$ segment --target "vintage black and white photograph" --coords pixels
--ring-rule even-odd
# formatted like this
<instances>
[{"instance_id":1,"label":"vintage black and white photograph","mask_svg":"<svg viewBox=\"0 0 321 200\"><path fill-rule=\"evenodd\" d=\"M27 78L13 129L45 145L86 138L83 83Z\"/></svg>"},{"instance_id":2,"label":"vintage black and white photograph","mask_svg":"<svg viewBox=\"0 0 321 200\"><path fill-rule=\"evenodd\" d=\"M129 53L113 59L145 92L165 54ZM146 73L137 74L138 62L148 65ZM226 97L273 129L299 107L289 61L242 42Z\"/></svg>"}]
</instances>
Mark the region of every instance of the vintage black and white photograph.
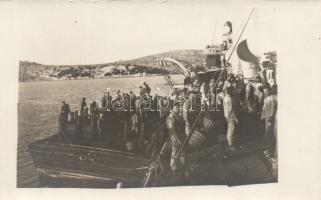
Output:
<instances>
[{"instance_id":1,"label":"vintage black and white photograph","mask_svg":"<svg viewBox=\"0 0 321 200\"><path fill-rule=\"evenodd\" d=\"M26 37L30 37L32 42L22 43L27 49L19 59L18 107L17 188L129 188L216 185L235 186L278 182L278 119L278 44L276 40L276 9L272 6L219 6L212 4L172 4L166 7L162 4L128 4L124 2L98 2L94 10L83 2L78 9L68 9L74 5L73 1L65 1L66 7L52 6L50 10L40 8L26 14L26 19L22 18L20 23L27 30Z\"/></svg>"}]
</instances>

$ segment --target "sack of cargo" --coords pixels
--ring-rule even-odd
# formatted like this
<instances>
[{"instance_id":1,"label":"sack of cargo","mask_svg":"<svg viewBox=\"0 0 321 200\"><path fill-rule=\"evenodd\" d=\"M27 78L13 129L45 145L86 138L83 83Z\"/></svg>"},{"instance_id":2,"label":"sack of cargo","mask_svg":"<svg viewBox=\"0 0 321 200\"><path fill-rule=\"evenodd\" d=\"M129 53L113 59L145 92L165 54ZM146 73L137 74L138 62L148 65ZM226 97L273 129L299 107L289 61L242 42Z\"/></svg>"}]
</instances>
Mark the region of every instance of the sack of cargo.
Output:
<instances>
[{"instance_id":1,"label":"sack of cargo","mask_svg":"<svg viewBox=\"0 0 321 200\"><path fill-rule=\"evenodd\" d=\"M226 133L225 128L224 130L225 124L226 122L220 119L213 120L208 118L204 118L203 123L204 135L208 136L209 135L217 135Z\"/></svg>"},{"instance_id":2,"label":"sack of cargo","mask_svg":"<svg viewBox=\"0 0 321 200\"><path fill-rule=\"evenodd\" d=\"M215 127L215 122L211 119L205 116L204 118L203 116L203 124L204 132L208 132L209 131Z\"/></svg>"},{"instance_id":3,"label":"sack of cargo","mask_svg":"<svg viewBox=\"0 0 321 200\"><path fill-rule=\"evenodd\" d=\"M204 145L206 141L206 136L205 138L204 134L197 130L193 130L195 131L192 134L192 135L189 140L189 144L192 148L196 149Z\"/></svg>"}]
</instances>

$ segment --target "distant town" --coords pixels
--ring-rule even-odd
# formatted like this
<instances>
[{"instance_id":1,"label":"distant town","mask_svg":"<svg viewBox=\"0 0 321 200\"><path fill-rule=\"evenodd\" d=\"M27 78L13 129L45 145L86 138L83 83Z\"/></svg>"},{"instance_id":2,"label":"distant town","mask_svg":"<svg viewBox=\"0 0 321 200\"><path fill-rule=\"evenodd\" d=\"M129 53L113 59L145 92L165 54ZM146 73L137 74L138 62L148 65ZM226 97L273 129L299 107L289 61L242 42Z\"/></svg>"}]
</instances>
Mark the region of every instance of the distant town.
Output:
<instances>
[{"instance_id":1,"label":"distant town","mask_svg":"<svg viewBox=\"0 0 321 200\"><path fill-rule=\"evenodd\" d=\"M163 69L145 66L133 65L113 65L103 66L91 65L69 66L48 66L26 61L20 62L20 66L29 65L31 66L38 65L42 67L42 69L36 70L32 70L30 71L26 70L22 72L20 78L19 76L19 81L30 81L53 80L71 80L75 79L98 78L112 77L133 76L146 76L152 74L162 74Z\"/></svg>"},{"instance_id":2,"label":"distant town","mask_svg":"<svg viewBox=\"0 0 321 200\"><path fill-rule=\"evenodd\" d=\"M201 50L176 50L140 58L131 60L102 64L80 65L47 65L29 61L19 61L19 82L32 81L63 80L86 79L115 77L138 76L145 76L162 74L166 71L157 65L157 58L168 57L174 58L188 66L197 66L202 64L204 56ZM174 68L167 73L173 74L177 73Z\"/></svg>"}]
</instances>

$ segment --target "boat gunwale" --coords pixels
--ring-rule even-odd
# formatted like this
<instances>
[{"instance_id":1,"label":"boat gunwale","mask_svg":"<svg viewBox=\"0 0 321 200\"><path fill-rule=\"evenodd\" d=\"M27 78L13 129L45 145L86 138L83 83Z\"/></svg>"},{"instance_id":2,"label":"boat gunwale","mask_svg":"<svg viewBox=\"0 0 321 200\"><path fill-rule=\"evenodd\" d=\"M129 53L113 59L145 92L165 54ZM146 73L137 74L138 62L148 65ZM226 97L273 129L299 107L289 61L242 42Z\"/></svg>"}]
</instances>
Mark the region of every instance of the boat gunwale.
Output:
<instances>
[{"instance_id":1,"label":"boat gunwale","mask_svg":"<svg viewBox=\"0 0 321 200\"><path fill-rule=\"evenodd\" d=\"M50 139L52 139L56 137L56 135L53 135L46 138L39 140L33 142L28 145L28 150L30 153L36 149L37 149L37 146L42 145L48 146L48 147L49 148L50 145L62 146L62 147L78 149L86 150L91 151L98 151L112 153L124 156L127 156L131 158L134 158L141 161L151 163L152 161L148 159L142 158L138 156L134 153L127 152L116 150L106 148L87 146L86 145L72 144L60 143L56 141L50 141Z\"/></svg>"}]
</instances>

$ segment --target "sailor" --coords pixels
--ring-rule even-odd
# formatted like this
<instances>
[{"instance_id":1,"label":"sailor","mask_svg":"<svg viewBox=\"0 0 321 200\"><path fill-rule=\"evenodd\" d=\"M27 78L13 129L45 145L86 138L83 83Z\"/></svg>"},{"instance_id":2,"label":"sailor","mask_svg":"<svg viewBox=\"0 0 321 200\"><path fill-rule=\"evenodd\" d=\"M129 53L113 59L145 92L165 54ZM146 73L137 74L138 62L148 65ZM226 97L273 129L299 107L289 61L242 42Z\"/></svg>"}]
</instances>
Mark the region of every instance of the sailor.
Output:
<instances>
[{"instance_id":1,"label":"sailor","mask_svg":"<svg viewBox=\"0 0 321 200\"><path fill-rule=\"evenodd\" d=\"M128 93L123 93L122 96L124 104L123 109L123 111L129 111L130 102L130 98Z\"/></svg>"},{"instance_id":2,"label":"sailor","mask_svg":"<svg viewBox=\"0 0 321 200\"><path fill-rule=\"evenodd\" d=\"M136 96L133 92L134 91L130 91L129 94L132 100L135 100Z\"/></svg>"},{"instance_id":3,"label":"sailor","mask_svg":"<svg viewBox=\"0 0 321 200\"><path fill-rule=\"evenodd\" d=\"M223 100L224 114L227 124L227 138L228 146L231 151L235 150L235 142L236 130L236 126L238 122L238 111L239 109L236 101L234 96L233 95L233 88L231 85L227 84L227 86L225 89L226 93Z\"/></svg>"},{"instance_id":4,"label":"sailor","mask_svg":"<svg viewBox=\"0 0 321 200\"><path fill-rule=\"evenodd\" d=\"M258 104L257 99L254 92L255 90L253 85L249 82L247 82L245 89L245 103L248 113L256 113L257 111Z\"/></svg>"},{"instance_id":5,"label":"sailor","mask_svg":"<svg viewBox=\"0 0 321 200\"><path fill-rule=\"evenodd\" d=\"M211 79L209 82L209 90L207 94L206 95L208 100L209 106L211 110L215 110L216 102L216 90L215 83L216 83L215 79Z\"/></svg>"},{"instance_id":6,"label":"sailor","mask_svg":"<svg viewBox=\"0 0 321 200\"><path fill-rule=\"evenodd\" d=\"M193 92L188 92L187 95L187 100L184 102L182 110L183 117L185 121L185 131L188 136L190 133L190 131L194 122L197 118L198 115L201 110L201 103L200 96L196 94ZM201 120L198 120L197 126L200 125Z\"/></svg>"},{"instance_id":7,"label":"sailor","mask_svg":"<svg viewBox=\"0 0 321 200\"><path fill-rule=\"evenodd\" d=\"M180 94L178 88L177 89L176 87L169 98L170 102L169 100L170 104L171 108L178 100L179 102L179 98Z\"/></svg>"},{"instance_id":8,"label":"sailor","mask_svg":"<svg viewBox=\"0 0 321 200\"><path fill-rule=\"evenodd\" d=\"M135 138L137 138L139 135L139 127L140 117L137 112L134 111L133 115L131 117L131 136Z\"/></svg>"},{"instance_id":9,"label":"sailor","mask_svg":"<svg viewBox=\"0 0 321 200\"><path fill-rule=\"evenodd\" d=\"M225 90L223 88L224 84L223 81L221 81L219 82L218 83L216 90L215 88L216 92L215 90L216 95L215 102L216 100L215 104L216 103L215 107L217 111L222 111L223 109L223 101L225 93Z\"/></svg>"},{"instance_id":10,"label":"sailor","mask_svg":"<svg viewBox=\"0 0 321 200\"><path fill-rule=\"evenodd\" d=\"M85 110L83 109L87 108L86 99L84 96L82 99L81 106L81 110Z\"/></svg>"},{"instance_id":11,"label":"sailor","mask_svg":"<svg viewBox=\"0 0 321 200\"><path fill-rule=\"evenodd\" d=\"M94 100L90 105L90 121L91 119L90 123L93 128L93 139L96 139L98 134L98 123L99 113L99 109L98 105Z\"/></svg>"},{"instance_id":12,"label":"sailor","mask_svg":"<svg viewBox=\"0 0 321 200\"><path fill-rule=\"evenodd\" d=\"M150 98L151 90L151 89L149 85L145 82L144 81L146 93Z\"/></svg>"},{"instance_id":13,"label":"sailor","mask_svg":"<svg viewBox=\"0 0 321 200\"><path fill-rule=\"evenodd\" d=\"M112 130L113 137L116 136L117 136L118 139L121 139L123 136L123 128L122 124L123 122L123 110L125 105L123 96L121 95L120 90L117 90L117 93L115 99L114 99L112 108L113 108L112 118L113 124L113 132Z\"/></svg>"},{"instance_id":14,"label":"sailor","mask_svg":"<svg viewBox=\"0 0 321 200\"><path fill-rule=\"evenodd\" d=\"M265 124L264 120L260 119L261 118L261 114L264 102L264 97L263 88L261 84L258 84L257 81L255 85L253 85L254 89L254 96L256 103L256 105L255 116L253 112L252 118L253 117L255 117L255 121L251 122L249 122L253 125L253 129L255 129L256 135L261 135L265 134ZM248 104L245 105L248 106Z\"/></svg>"},{"instance_id":15,"label":"sailor","mask_svg":"<svg viewBox=\"0 0 321 200\"><path fill-rule=\"evenodd\" d=\"M236 76L235 83L236 81L236 89L237 97L238 97L240 102L238 102L242 105L245 101L245 89L246 85L245 85L243 77L241 75L237 75L239 76ZM252 86L254 87L253 84Z\"/></svg>"},{"instance_id":16,"label":"sailor","mask_svg":"<svg viewBox=\"0 0 321 200\"><path fill-rule=\"evenodd\" d=\"M144 89L142 86L139 87L140 91L139 89L140 93L139 91L140 96L144 96L146 93L145 87Z\"/></svg>"},{"instance_id":17,"label":"sailor","mask_svg":"<svg viewBox=\"0 0 321 200\"><path fill-rule=\"evenodd\" d=\"M107 97L106 95L107 103L107 109L109 112L112 108L112 97L108 91L107 93Z\"/></svg>"},{"instance_id":18,"label":"sailor","mask_svg":"<svg viewBox=\"0 0 321 200\"><path fill-rule=\"evenodd\" d=\"M255 95L258 101L258 111L260 112L262 109L264 101L264 97L263 88L261 84L258 86L256 86L255 91Z\"/></svg>"},{"instance_id":19,"label":"sailor","mask_svg":"<svg viewBox=\"0 0 321 200\"><path fill-rule=\"evenodd\" d=\"M97 101L92 101L92 103L90 105L90 112L91 116L96 116L99 112L99 108L97 103L95 102Z\"/></svg>"},{"instance_id":20,"label":"sailor","mask_svg":"<svg viewBox=\"0 0 321 200\"><path fill-rule=\"evenodd\" d=\"M201 98L201 103L204 108L206 106L204 105L209 105L208 98L207 98L208 96L207 95L209 91L209 85L205 82L203 82L200 88Z\"/></svg>"},{"instance_id":21,"label":"sailor","mask_svg":"<svg viewBox=\"0 0 321 200\"><path fill-rule=\"evenodd\" d=\"M266 156L271 157L272 157L273 153L274 153L275 139L273 132L274 125L277 108L276 91L275 89L274 93L275 92L272 96L270 87L265 87L263 91L264 91L265 98L264 99L264 103L261 115L261 119L265 121L265 130L264 143L266 148L265 152Z\"/></svg>"},{"instance_id":22,"label":"sailor","mask_svg":"<svg viewBox=\"0 0 321 200\"><path fill-rule=\"evenodd\" d=\"M117 90L115 101L117 102L118 101L123 101L123 98L121 94L120 95L120 90Z\"/></svg>"},{"instance_id":23,"label":"sailor","mask_svg":"<svg viewBox=\"0 0 321 200\"><path fill-rule=\"evenodd\" d=\"M158 96L157 92L152 100L152 111L156 111L156 115L157 113L158 104L159 94Z\"/></svg>"},{"instance_id":24,"label":"sailor","mask_svg":"<svg viewBox=\"0 0 321 200\"><path fill-rule=\"evenodd\" d=\"M97 123L99 139L102 141L107 140L109 143L110 141L110 136L109 132L107 128L108 124L106 121L106 114L100 113L99 116Z\"/></svg>"},{"instance_id":25,"label":"sailor","mask_svg":"<svg viewBox=\"0 0 321 200\"><path fill-rule=\"evenodd\" d=\"M87 108L86 99L87 98L83 97L81 102L81 106L80 113L81 111L81 116L84 116L84 112L86 109Z\"/></svg>"},{"instance_id":26,"label":"sailor","mask_svg":"<svg viewBox=\"0 0 321 200\"><path fill-rule=\"evenodd\" d=\"M65 132L68 119L68 115L70 112L70 108L68 104L64 101L62 101L63 106L62 104L60 115L59 118L59 136L60 138L61 134L65 134L63 133Z\"/></svg>"},{"instance_id":27,"label":"sailor","mask_svg":"<svg viewBox=\"0 0 321 200\"><path fill-rule=\"evenodd\" d=\"M131 112L135 111L135 107L136 95L132 92L134 91L130 91L129 95L130 99L130 112Z\"/></svg>"},{"instance_id":28,"label":"sailor","mask_svg":"<svg viewBox=\"0 0 321 200\"><path fill-rule=\"evenodd\" d=\"M178 175L184 167L185 163L185 154L184 150L181 154L182 155L177 155L179 149L184 141L186 137L186 135L184 129L185 123L181 113L181 109L179 107L179 103L177 103L173 105L173 109L171 113L167 118L167 125L169 132L172 149L171 160L170 164L172 172L174 176Z\"/></svg>"},{"instance_id":29,"label":"sailor","mask_svg":"<svg viewBox=\"0 0 321 200\"><path fill-rule=\"evenodd\" d=\"M174 89L171 95L171 100L173 100L173 101L178 99L179 97L179 92L178 88L174 88Z\"/></svg>"},{"instance_id":30,"label":"sailor","mask_svg":"<svg viewBox=\"0 0 321 200\"><path fill-rule=\"evenodd\" d=\"M164 119L164 117L168 116L169 112L171 108L170 101L170 99L166 97L159 97L158 102L157 101L158 105L158 106L157 110L159 111L159 115L160 119Z\"/></svg>"},{"instance_id":31,"label":"sailor","mask_svg":"<svg viewBox=\"0 0 321 200\"><path fill-rule=\"evenodd\" d=\"M104 93L101 99L101 108L103 109L107 109L107 100L106 93Z\"/></svg>"},{"instance_id":32,"label":"sailor","mask_svg":"<svg viewBox=\"0 0 321 200\"><path fill-rule=\"evenodd\" d=\"M123 140L125 140L125 142L128 138L128 133L130 130L129 126L130 118L130 110L129 112L130 106L130 97L128 93L123 93L123 97L124 105L123 109L121 111L122 115L121 116L121 121L123 128Z\"/></svg>"},{"instance_id":33,"label":"sailor","mask_svg":"<svg viewBox=\"0 0 321 200\"><path fill-rule=\"evenodd\" d=\"M245 89L245 99L244 103L245 111L243 116L244 120L243 127L244 133L257 136L258 134L258 130L260 127L258 126L259 122L259 114L258 116L259 108L259 102L257 97L255 94L255 89L251 82L247 82ZM239 123L242 124L242 123L243 122Z\"/></svg>"},{"instance_id":34,"label":"sailor","mask_svg":"<svg viewBox=\"0 0 321 200\"><path fill-rule=\"evenodd\" d=\"M141 116L141 128L140 132L141 136L141 139L144 139L149 136L145 134L148 132L145 132L146 127L146 123L149 118L151 113L150 112L152 104L152 97L151 97L146 94L146 95L140 97L139 107Z\"/></svg>"},{"instance_id":35,"label":"sailor","mask_svg":"<svg viewBox=\"0 0 321 200\"><path fill-rule=\"evenodd\" d=\"M70 113L70 109L69 104L68 104L64 101L62 101L61 114L63 118L64 121L67 121L68 119L68 114Z\"/></svg>"},{"instance_id":36,"label":"sailor","mask_svg":"<svg viewBox=\"0 0 321 200\"><path fill-rule=\"evenodd\" d=\"M200 90L200 85L201 87L199 80L197 80L199 79L195 80L193 84L193 88L195 92L199 92Z\"/></svg>"}]
</instances>

